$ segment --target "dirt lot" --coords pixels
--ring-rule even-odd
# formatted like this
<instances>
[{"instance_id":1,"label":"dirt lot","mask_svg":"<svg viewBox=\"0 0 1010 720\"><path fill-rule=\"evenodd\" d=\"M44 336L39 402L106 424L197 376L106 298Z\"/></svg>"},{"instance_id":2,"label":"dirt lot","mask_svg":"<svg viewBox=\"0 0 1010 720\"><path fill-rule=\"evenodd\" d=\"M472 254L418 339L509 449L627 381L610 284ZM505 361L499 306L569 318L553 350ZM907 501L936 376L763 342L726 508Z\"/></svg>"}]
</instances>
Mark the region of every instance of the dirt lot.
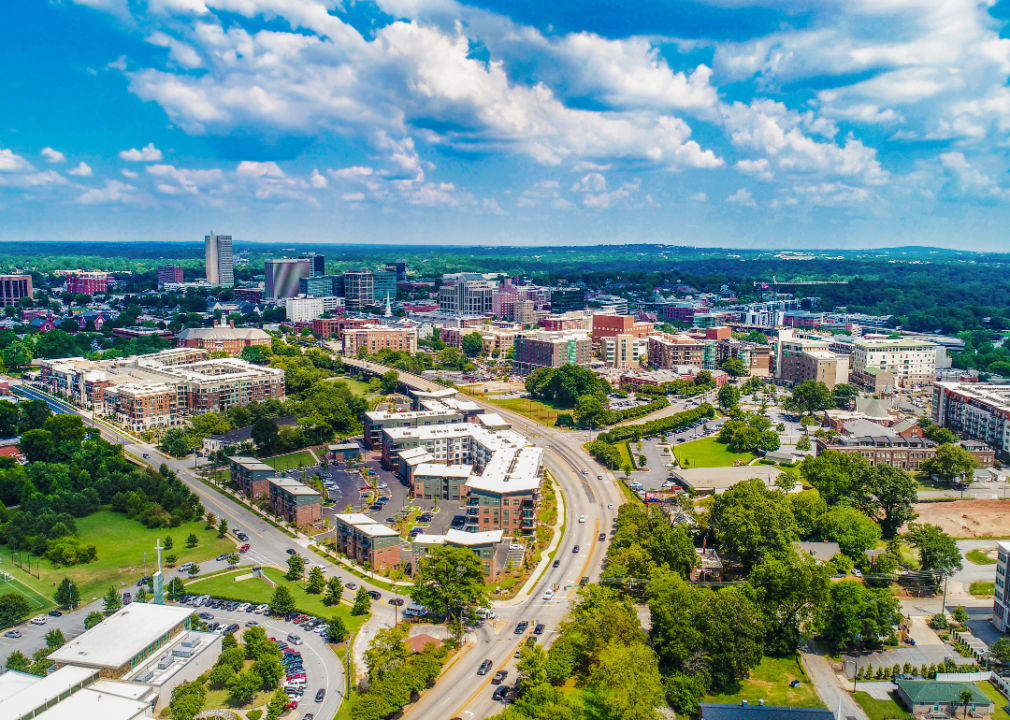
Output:
<instances>
[{"instance_id":1,"label":"dirt lot","mask_svg":"<svg viewBox=\"0 0 1010 720\"><path fill-rule=\"evenodd\" d=\"M919 514L918 522L937 525L951 536L961 538L1010 537L1010 501L986 500L971 500L946 503L920 503L913 506Z\"/></svg>"}]
</instances>

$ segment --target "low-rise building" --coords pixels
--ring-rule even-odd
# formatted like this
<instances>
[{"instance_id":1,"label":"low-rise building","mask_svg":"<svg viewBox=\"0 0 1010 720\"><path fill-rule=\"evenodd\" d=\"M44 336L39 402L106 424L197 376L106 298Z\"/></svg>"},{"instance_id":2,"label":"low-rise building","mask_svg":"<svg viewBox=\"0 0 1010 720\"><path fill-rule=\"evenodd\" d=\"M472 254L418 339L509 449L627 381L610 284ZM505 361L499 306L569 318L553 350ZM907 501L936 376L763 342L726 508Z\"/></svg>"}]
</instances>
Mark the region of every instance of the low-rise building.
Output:
<instances>
[{"instance_id":1,"label":"low-rise building","mask_svg":"<svg viewBox=\"0 0 1010 720\"><path fill-rule=\"evenodd\" d=\"M586 333L579 331L534 331L518 334L514 340L514 350L513 369L520 374L529 374L539 368L556 368L566 364L572 364L588 368L592 358L592 342Z\"/></svg>"},{"instance_id":2,"label":"low-rise building","mask_svg":"<svg viewBox=\"0 0 1010 720\"><path fill-rule=\"evenodd\" d=\"M874 435L842 435L829 439L817 438L817 456L828 450L844 454L853 454L861 456L871 465L887 465L911 471L919 470L923 462L935 455L936 444L927 438L919 437L904 438L880 426Z\"/></svg>"},{"instance_id":3,"label":"low-rise building","mask_svg":"<svg viewBox=\"0 0 1010 720\"><path fill-rule=\"evenodd\" d=\"M335 515L336 528L335 537L336 547L339 552L356 561L371 571L395 567L400 563L400 539L397 531L379 523L365 514L352 513Z\"/></svg>"},{"instance_id":4,"label":"low-rise building","mask_svg":"<svg viewBox=\"0 0 1010 720\"><path fill-rule=\"evenodd\" d=\"M873 339L859 338L852 342L852 373L856 376L865 375L867 370L874 369L887 372L893 375L896 386L904 388L919 387L934 383L936 364L936 344L907 338L897 339Z\"/></svg>"},{"instance_id":5,"label":"low-rise building","mask_svg":"<svg viewBox=\"0 0 1010 720\"><path fill-rule=\"evenodd\" d=\"M343 329L344 354L350 356L356 356L363 347L372 355L382 349L407 352L414 355L417 351L417 340L418 336L416 328L399 328L367 324L360 327Z\"/></svg>"},{"instance_id":6,"label":"low-rise building","mask_svg":"<svg viewBox=\"0 0 1010 720\"><path fill-rule=\"evenodd\" d=\"M187 328L181 331L176 337L176 347L201 348L211 352L225 352L233 356L239 356L244 348L254 346L271 346L271 336L263 330L256 328L235 328L232 323L226 326L220 325L208 328Z\"/></svg>"},{"instance_id":7,"label":"low-rise building","mask_svg":"<svg viewBox=\"0 0 1010 720\"><path fill-rule=\"evenodd\" d=\"M341 462L360 459L362 450L361 445L356 442L349 442L345 443L327 445L327 459L331 462Z\"/></svg>"},{"instance_id":8,"label":"low-rise building","mask_svg":"<svg viewBox=\"0 0 1010 720\"><path fill-rule=\"evenodd\" d=\"M896 681L898 696L915 719L924 718L932 719L943 717L956 718L962 713L970 712L972 718L986 720L995 710L995 703L972 682L943 682L932 680L900 680ZM966 708L961 698L963 691L971 694L971 700Z\"/></svg>"},{"instance_id":9,"label":"low-rise building","mask_svg":"<svg viewBox=\"0 0 1010 720\"><path fill-rule=\"evenodd\" d=\"M486 582L493 582L504 568L504 562L509 550L509 543L502 529L483 532L468 532L452 529L448 529L445 535L418 535L412 542L412 551L413 567L416 568L418 560L428 554L432 547L444 546L465 547L471 550L483 565Z\"/></svg>"},{"instance_id":10,"label":"low-rise building","mask_svg":"<svg viewBox=\"0 0 1010 720\"><path fill-rule=\"evenodd\" d=\"M323 314L327 311L322 297L316 297L289 297L284 299L284 306L287 320L291 322L299 322L306 323L311 322Z\"/></svg>"},{"instance_id":11,"label":"low-rise building","mask_svg":"<svg viewBox=\"0 0 1010 720\"><path fill-rule=\"evenodd\" d=\"M246 496L251 499L259 498L265 495L269 496L269 479L275 476L276 472L274 468L253 457L236 456L230 458L230 478Z\"/></svg>"},{"instance_id":12,"label":"low-rise building","mask_svg":"<svg viewBox=\"0 0 1010 720\"><path fill-rule=\"evenodd\" d=\"M698 557L696 566L692 569L691 582L721 582L723 578L723 573L724 569L723 564L718 554L714 549L706 548L695 548L695 552Z\"/></svg>"},{"instance_id":13,"label":"low-rise building","mask_svg":"<svg viewBox=\"0 0 1010 720\"><path fill-rule=\"evenodd\" d=\"M321 497L318 491L297 480L286 477L273 477L268 479L269 487L269 501L273 513L298 526L313 525L322 521Z\"/></svg>"}]
</instances>

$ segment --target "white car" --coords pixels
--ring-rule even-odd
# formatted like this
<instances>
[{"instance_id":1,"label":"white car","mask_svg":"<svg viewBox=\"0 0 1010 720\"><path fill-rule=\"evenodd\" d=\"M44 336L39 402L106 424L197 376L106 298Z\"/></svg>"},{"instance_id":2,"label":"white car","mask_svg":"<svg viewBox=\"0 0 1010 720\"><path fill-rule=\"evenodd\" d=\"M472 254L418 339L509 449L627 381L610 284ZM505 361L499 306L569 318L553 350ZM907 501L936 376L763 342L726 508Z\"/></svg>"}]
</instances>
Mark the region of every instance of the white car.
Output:
<instances>
[{"instance_id":1,"label":"white car","mask_svg":"<svg viewBox=\"0 0 1010 720\"><path fill-rule=\"evenodd\" d=\"M609 509L613 509L614 507L613 503L610 503L608 506Z\"/></svg>"},{"instance_id":2,"label":"white car","mask_svg":"<svg viewBox=\"0 0 1010 720\"><path fill-rule=\"evenodd\" d=\"M31 624L40 626L47 624L47 618L44 616L38 616L31 619Z\"/></svg>"},{"instance_id":3,"label":"white car","mask_svg":"<svg viewBox=\"0 0 1010 720\"><path fill-rule=\"evenodd\" d=\"M543 598L545 601L549 601L553 599L554 595L555 594L553 589L548 589L544 594Z\"/></svg>"},{"instance_id":4,"label":"white car","mask_svg":"<svg viewBox=\"0 0 1010 720\"><path fill-rule=\"evenodd\" d=\"M578 519L579 524L580 523L584 523L586 522L586 518L585 515L580 515Z\"/></svg>"},{"instance_id":5,"label":"white car","mask_svg":"<svg viewBox=\"0 0 1010 720\"><path fill-rule=\"evenodd\" d=\"M235 610L235 612L244 612L249 608L251 604L249 603L242 603L242 604L238 606Z\"/></svg>"},{"instance_id":6,"label":"white car","mask_svg":"<svg viewBox=\"0 0 1010 720\"><path fill-rule=\"evenodd\" d=\"M510 543L510 549L513 550L521 550L526 549L524 545L512 543L511 545Z\"/></svg>"}]
</instances>

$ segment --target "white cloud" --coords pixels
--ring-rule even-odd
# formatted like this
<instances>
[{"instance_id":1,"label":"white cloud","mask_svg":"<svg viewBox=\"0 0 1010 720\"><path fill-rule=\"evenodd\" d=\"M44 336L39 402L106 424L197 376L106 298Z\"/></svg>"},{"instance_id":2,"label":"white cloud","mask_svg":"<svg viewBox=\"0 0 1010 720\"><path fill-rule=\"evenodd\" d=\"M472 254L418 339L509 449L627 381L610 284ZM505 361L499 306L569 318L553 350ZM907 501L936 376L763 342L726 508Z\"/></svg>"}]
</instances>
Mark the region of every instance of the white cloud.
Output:
<instances>
[{"instance_id":1,"label":"white cloud","mask_svg":"<svg viewBox=\"0 0 1010 720\"><path fill-rule=\"evenodd\" d=\"M265 162L245 161L241 161L237 168L237 173L241 176L253 177L260 178L264 177L277 178L282 178L286 177L284 173L276 163L272 161Z\"/></svg>"},{"instance_id":2,"label":"white cloud","mask_svg":"<svg viewBox=\"0 0 1010 720\"><path fill-rule=\"evenodd\" d=\"M66 161L66 158L64 154L49 147L47 147L42 150L40 154L45 158L47 162L54 163L62 163Z\"/></svg>"},{"instance_id":3,"label":"white cloud","mask_svg":"<svg viewBox=\"0 0 1010 720\"><path fill-rule=\"evenodd\" d=\"M500 206L496 198L484 198L482 201L482 206L485 211L497 215L502 215L507 214Z\"/></svg>"},{"instance_id":4,"label":"white cloud","mask_svg":"<svg viewBox=\"0 0 1010 720\"><path fill-rule=\"evenodd\" d=\"M735 166L737 170L745 174L751 175L763 180L772 180L774 177L774 173L770 171L770 164L767 158L762 158L755 160L741 160L737 162Z\"/></svg>"},{"instance_id":5,"label":"white cloud","mask_svg":"<svg viewBox=\"0 0 1010 720\"><path fill-rule=\"evenodd\" d=\"M7 149L0 148L0 172L22 172L29 171L34 169L32 165L22 157Z\"/></svg>"},{"instance_id":6,"label":"white cloud","mask_svg":"<svg viewBox=\"0 0 1010 720\"><path fill-rule=\"evenodd\" d=\"M962 152L949 152L940 155L940 161L951 180L952 192L960 196L971 196L1001 200L1010 199L1010 189L1001 187L993 178L971 165Z\"/></svg>"},{"instance_id":7,"label":"white cloud","mask_svg":"<svg viewBox=\"0 0 1010 720\"><path fill-rule=\"evenodd\" d=\"M708 198L706 193L702 192L691 194L690 199L698 202L705 202Z\"/></svg>"},{"instance_id":8,"label":"white cloud","mask_svg":"<svg viewBox=\"0 0 1010 720\"><path fill-rule=\"evenodd\" d=\"M625 183L618 189L611 192L607 192L607 185L605 177L598 173L590 173L585 176L571 188L572 192L582 193L583 205L587 207L598 208L608 208L616 201L630 197L631 193L639 189L638 183Z\"/></svg>"},{"instance_id":9,"label":"white cloud","mask_svg":"<svg viewBox=\"0 0 1010 720\"><path fill-rule=\"evenodd\" d=\"M561 198L559 191L560 185L558 181L550 180L542 180L527 189L517 198L516 202L517 206L521 208L538 206L543 201L550 201L552 204L561 201L564 205L559 209L565 209L571 205L571 203Z\"/></svg>"},{"instance_id":10,"label":"white cloud","mask_svg":"<svg viewBox=\"0 0 1010 720\"><path fill-rule=\"evenodd\" d=\"M748 190L741 188L726 198L726 202L738 204L744 206L755 208L758 206L753 199L752 195Z\"/></svg>"},{"instance_id":11,"label":"white cloud","mask_svg":"<svg viewBox=\"0 0 1010 720\"><path fill-rule=\"evenodd\" d=\"M125 169L124 168L121 172L123 176L131 179L135 179L139 177L139 173L135 172Z\"/></svg>"},{"instance_id":12,"label":"white cloud","mask_svg":"<svg viewBox=\"0 0 1010 720\"><path fill-rule=\"evenodd\" d=\"M77 167L66 171L70 175L85 177L89 177L93 175L93 172L91 167L82 161Z\"/></svg>"},{"instance_id":13,"label":"white cloud","mask_svg":"<svg viewBox=\"0 0 1010 720\"><path fill-rule=\"evenodd\" d=\"M313 188L324 189L329 186L329 182L325 176L319 173L318 169L313 169L309 182Z\"/></svg>"},{"instance_id":14,"label":"white cloud","mask_svg":"<svg viewBox=\"0 0 1010 720\"><path fill-rule=\"evenodd\" d=\"M341 199L347 201L353 201L355 202L365 200L365 196L364 193L358 192L352 193L346 193L342 194Z\"/></svg>"},{"instance_id":15,"label":"white cloud","mask_svg":"<svg viewBox=\"0 0 1010 720\"><path fill-rule=\"evenodd\" d=\"M190 46L160 31L156 31L150 35L147 39L149 43L169 49L169 54L171 59L180 66L187 69L194 69L202 66L202 60L199 54Z\"/></svg>"},{"instance_id":16,"label":"white cloud","mask_svg":"<svg viewBox=\"0 0 1010 720\"><path fill-rule=\"evenodd\" d=\"M153 145L153 143L150 143L140 150L133 148L119 152L119 157L125 161L134 162L158 162L162 160L162 152Z\"/></svg>"},{"instance_id":17,"label":"white cloud","mask_svg":"<svg viewBox=\"0 0 1010 720\"><path fill-rule=\"evenodd\" d=\"M198 195L210 188L216 188L224 184L224 174L220 169L198 170L179 168L175 166L166 164L155 164L147 166L146 171L160 181L155 188L163 194L175 195L179 194Z\"/></svg>"},{"instance_id":18,"label":"white cloud","mask_svg":"<svg viewBox=\"0 0 1010 720\"><path fill-rule=\"evenodd\" d=\"M130 185L117 180L105 180L105 188L99 188L86 189L77 199L78 203L88 204L133 203L136 198L135 194L136 188Z\"/></svg>"}]
</instances>

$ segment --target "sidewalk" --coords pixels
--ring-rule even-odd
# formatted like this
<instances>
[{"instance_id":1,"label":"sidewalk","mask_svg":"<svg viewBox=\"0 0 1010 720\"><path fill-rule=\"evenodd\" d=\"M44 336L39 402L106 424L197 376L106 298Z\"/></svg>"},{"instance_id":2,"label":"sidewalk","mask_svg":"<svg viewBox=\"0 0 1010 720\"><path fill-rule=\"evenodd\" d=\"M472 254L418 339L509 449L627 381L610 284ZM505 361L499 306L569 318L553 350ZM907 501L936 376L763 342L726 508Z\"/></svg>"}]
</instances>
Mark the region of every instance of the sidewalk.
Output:
<instances>
[{"instance_id":1,"label":"sidewalk","mask_svg":"<svg viewBox=\"0 0 1010 720\"><path fill-rule=\"evenodd\" d=\"M800 656L809 677L820 698L831 713L836 713L841 702L841 717L853 717L857 720L869 720L867 715L849 693L840 686L840 680L829 661L812 641L806 648L801 648Z\"/></svg>"},{"instance_id":2,"label":"sidewalk","mask_svg":"<svg viewBox=\"0 0 1010 720\"><path fill-rule=\"evenodd\" d=\"M550 554L556 550L562 539L561 531L565 520L565 507L563 494L560 489L560 484L552 475L552 480L557 488L556 495L558 503L558 516L554 527L554 535L550 544L541 554L541 559L520 591L510 600L493 603L494 607L509 607L525 602L525 597L529 595L540 579L542 574L551 560Z\"/></svg>"}]
</instances>

